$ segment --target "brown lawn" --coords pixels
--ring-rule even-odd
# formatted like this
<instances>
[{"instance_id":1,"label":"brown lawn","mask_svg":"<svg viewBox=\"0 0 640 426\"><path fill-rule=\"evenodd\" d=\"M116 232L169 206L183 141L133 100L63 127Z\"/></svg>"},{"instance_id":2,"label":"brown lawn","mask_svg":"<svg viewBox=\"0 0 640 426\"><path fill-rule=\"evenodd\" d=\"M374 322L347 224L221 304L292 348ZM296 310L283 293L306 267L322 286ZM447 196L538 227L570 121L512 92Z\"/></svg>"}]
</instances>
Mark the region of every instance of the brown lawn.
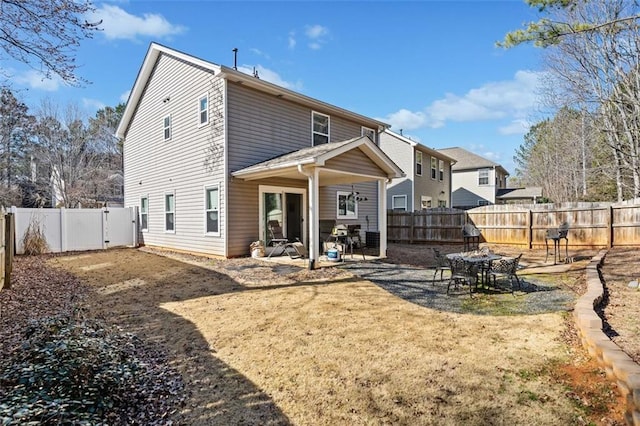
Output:
<instances>
[{"instance_id":1,"label":"brown lawn","mask_svg":"<svg viewBox=\"0 0 640 426\"><path fill-rule=\"evenodd\" d=\"M184 424L247 424L352 425L389 424L522 425L621 424L621 409L599 370L585 359L567 327L571 316L563 312L526 316L483 316L437 311L414 305L338 268L310 271L251 259L217 260L176 255L171 258L135 249L120 249L51 258L50 264L69 270L93 288L86 302L89 311L167 348L171 362L185 379L189 400L177 419ZM586 388L576 381L587 378Z\"/></svg>"}]
</instances>

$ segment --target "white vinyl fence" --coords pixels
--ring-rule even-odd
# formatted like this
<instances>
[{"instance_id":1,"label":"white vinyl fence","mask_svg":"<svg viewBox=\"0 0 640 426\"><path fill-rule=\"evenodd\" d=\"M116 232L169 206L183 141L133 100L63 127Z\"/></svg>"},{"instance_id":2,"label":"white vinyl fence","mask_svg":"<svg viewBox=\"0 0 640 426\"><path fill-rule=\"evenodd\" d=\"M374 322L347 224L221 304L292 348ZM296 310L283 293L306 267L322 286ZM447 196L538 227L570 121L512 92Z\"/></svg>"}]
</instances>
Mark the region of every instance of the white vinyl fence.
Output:
<instances>
[{"instance_id":1,"label":"white vinyl fence","mask_svg":"<svg viewBox=\"0 0 640 426\"><path fill-rule=\"evenodd\" d=\"M36 208L20 208L12 207L11 211L15 216L16 254L24 254L23 241L25 233L30 223L38 224L45 236L49 252L58 252L96 250L119 246L137 246L137 213L136 208L69 209L61 208L40 209Z\"/></svg>"}]
</instances>

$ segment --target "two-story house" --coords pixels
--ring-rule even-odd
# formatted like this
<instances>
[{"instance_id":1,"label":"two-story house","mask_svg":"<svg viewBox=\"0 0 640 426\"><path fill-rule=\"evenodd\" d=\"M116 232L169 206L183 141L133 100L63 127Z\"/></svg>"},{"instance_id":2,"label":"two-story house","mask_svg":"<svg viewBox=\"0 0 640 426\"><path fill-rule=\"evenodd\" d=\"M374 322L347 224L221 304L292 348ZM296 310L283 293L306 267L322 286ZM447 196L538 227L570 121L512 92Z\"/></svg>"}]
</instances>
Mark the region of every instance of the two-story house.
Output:
<instances>
[{"instance_id":1,"label":"two-story house","mask_svg":"<svg viewBox=\"0 0 640 426\"><path fill-rule=\"evenodd\" d=\"M388 126L384 123L289 90L228 67L212 63L158 44L153 43L148 50L129 97L117 134L123 141L125 206L137 206L139 210L140 240L145 244L227 257L247 256L252 241L269 240L268 221L277 220L289 240L298 238L308 246L311 269L319 257L319 244L309 244L319 240L319 221L325 219L341 223L361 225L361 229L380 232L380 255L386 254L386 218L387 182L402 175L402 171L377 145L378 133Z\"/></svg>"},{"instance_id":2,"label":"two-story house","mask_svg":"<svg viewBox=\"0 0 640 426\"><path fill-rule=\"evenodd\" d=\"M405 176L394 180L389 184L387 192L388 199L387 204L390 209L401 211L409 211L422 210L435 207L451 207L451 181L452 165L456 162L452 158L434 149L429 148L389 129L386 129L379 134L379 145L386 154L405 172Z\"/></svg>"},{"instance_id":3,"label":"two-story house","mask_svg":"<svg viewBox=\"0 0 640 426\"><path fill-rule=\"evenodd\" d=\"M507 188L507 180L509 173L499 164L459 147L438 149L438 151L456 160L452 168L452 207L456 208L465 209L494 204L519 203L536 203L542 196L541 188L537 187L519 188Z\"/></svg>"}]
</instances>

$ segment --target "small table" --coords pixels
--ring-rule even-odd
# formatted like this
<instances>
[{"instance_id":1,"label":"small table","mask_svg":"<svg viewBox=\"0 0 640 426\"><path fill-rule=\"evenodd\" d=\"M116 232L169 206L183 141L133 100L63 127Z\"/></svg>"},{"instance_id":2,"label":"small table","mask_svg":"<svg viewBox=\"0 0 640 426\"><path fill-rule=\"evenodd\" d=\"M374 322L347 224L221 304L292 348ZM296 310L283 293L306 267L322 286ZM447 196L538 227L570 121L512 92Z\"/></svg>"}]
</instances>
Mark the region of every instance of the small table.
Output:
<instances>
[{"instance_id":1,"label":"small table","mask_svg":"<svg viewBox=\"0 0 640 426\"><path fill-rule=\"evenodd\" d=\"M490 282L489 277L489 272L491 268L491 263L496 260L502 259L502 256L497 254L491 253L487 255L479 256L473 256L468 254L460 253L453 253L445 255L448 259L457 258L461 258L465 263L474 264L480 264L479 269L481 273L481 280L484 285Z\"/></svg>"}]
</instances>

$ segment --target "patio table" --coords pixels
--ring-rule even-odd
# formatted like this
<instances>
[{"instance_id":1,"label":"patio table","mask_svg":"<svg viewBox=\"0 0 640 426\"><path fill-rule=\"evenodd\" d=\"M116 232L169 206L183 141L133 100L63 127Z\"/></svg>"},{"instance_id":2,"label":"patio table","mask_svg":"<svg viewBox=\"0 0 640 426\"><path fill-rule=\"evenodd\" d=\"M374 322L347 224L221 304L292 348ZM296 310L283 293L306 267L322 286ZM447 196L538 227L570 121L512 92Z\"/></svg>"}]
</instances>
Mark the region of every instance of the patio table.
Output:
<instances>
[{"instance_id":1,"label":"patio table","mask_svg":"<svg viewBox=\"0 0 640 426\"><path fill-rule=\"evenodd\" d=\"M465 253L452 253L445 256L450 259L456 258L460 258L466 263L473 265L479 265L479 269L481 273L481 280L482 284L490 283L489 274L491 267L491 263L496 260L502 259L503 256L496 254L492 253L481 255L476 255Z\"/></svg>"}]
</instances>

